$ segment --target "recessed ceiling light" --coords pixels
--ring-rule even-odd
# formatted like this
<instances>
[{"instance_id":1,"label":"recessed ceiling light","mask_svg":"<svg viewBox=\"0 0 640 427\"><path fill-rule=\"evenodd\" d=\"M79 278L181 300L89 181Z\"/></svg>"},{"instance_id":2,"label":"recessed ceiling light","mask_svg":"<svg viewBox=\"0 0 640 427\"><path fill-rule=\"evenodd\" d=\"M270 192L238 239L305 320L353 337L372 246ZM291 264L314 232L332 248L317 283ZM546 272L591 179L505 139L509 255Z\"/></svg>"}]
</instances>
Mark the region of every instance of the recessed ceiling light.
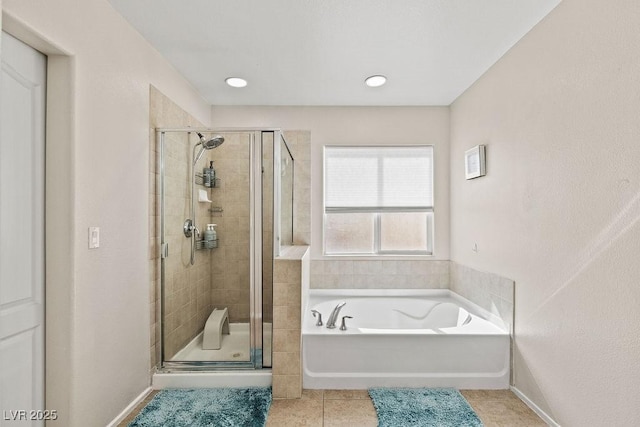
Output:
<instances>
[{"instance_id":1,"label":"recessed ceiling light","mask_svg":"<svg viewBox=\"0 0 640 427\"><path fill-rule=\"evenodd\" d=\"M247 81L241 78L235 77L230 77L225 80L225 81L229 86L239 88L247 86Z\"/></svg>"},{"instance_id":2,"label":"recessed ceiling light","mask_svg":"<svg viewBox=\"0 0 640 427\"><path fill-rule=\"evenodd\" d=\"M365 81L366 85L370 87L379 87L385 84L387 80L385 76L381 75L375 75L368 77Z\"/></svg>"}]
</instances>

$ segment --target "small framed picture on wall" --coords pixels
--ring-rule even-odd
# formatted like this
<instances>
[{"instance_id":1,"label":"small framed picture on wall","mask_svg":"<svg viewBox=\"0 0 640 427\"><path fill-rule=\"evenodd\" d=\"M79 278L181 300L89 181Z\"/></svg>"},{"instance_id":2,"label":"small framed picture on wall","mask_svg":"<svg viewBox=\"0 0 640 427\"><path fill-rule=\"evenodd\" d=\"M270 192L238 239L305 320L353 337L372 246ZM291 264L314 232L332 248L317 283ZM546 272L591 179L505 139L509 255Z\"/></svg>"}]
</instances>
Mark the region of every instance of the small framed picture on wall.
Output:
<instances>
[{"instance_id":1,"label":"small framed picture on wall","mask_svg":"<svg viewBox=\"0 0 640 427\"><path fill-rule=\"evenodd\" d=\"M477 178L486 175L485 150L485 145L478 145L466 151L465 152L465 177L467 180Z\"/></svg>"}]
</instances>

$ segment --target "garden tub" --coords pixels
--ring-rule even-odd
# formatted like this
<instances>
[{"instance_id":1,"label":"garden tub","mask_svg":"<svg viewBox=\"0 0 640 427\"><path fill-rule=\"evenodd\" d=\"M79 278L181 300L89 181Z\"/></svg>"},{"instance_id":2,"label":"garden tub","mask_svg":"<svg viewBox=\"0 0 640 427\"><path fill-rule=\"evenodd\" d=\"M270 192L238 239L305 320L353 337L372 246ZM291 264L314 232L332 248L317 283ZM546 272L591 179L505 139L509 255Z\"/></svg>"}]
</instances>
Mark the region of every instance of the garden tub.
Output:
<instances>
[{"instance_id":1,"label":"garden tub","mask_svg":"<svg viewBox=\"0 0 640 427\"><path fill-rule=\"evenodd\" d=\"M448 290L397 291L341 290L310 290L305 299L302 320L303 387L311 389L363 389L371 387L448 387L472 389L505 389L509 387L510 361L510 334L497 317ZM333 329L326 328L331 312L342 302L346 303L339 312ZM311 309L322 313L323 325L319 327ZM340 330L342 316L352 316L345 320L347 330Z\"/></svg>"}]
</instances>

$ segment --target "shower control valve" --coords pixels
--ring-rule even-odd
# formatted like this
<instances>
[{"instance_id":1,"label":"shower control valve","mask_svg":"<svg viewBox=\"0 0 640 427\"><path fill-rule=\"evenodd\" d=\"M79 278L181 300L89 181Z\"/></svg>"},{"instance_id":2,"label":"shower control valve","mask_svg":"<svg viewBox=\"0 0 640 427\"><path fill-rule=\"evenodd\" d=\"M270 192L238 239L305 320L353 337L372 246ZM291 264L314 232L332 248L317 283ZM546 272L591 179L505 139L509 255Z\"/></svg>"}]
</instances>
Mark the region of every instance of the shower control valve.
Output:
<instances>
[{"instance_id":1,"label":"shower control valve","mask_svg":"<svg viewBox=\"0 0 640 427\"><path fill-rule=\"evenodd\" d=\"M193 222L191 219L186 219L183 225L183 232L185 236L185 237L189 238L192 236L192 232L194 227Z\"/></svg>"},{"instance_id":2,"label":"shower control valve","mask_svg":"<svg viewBox=\"0 0 640 427\"><path fill-rule=\"evenodd\" d=\"M191 219L186 219L183 226L183 230L185 237L190 238L195 232L195 236L198 237L201 235L200 231Z\"/></svg>"}]
</instances>

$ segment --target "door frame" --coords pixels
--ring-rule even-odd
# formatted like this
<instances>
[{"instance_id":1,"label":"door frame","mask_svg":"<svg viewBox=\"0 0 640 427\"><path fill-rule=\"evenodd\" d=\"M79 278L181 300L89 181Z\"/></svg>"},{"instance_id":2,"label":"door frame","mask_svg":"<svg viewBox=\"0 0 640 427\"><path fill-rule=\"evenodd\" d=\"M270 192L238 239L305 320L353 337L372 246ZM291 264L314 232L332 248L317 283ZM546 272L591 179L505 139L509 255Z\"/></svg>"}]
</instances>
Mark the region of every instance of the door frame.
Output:
<instances>
[{"instance_id":1,"label":"door frame","mask_svg":"<svg viewBox=\"0 0 640 427\"><path fill-rule=\"evenodd\" d=\"M14 37L47 56L47 81L45 124L45 295L44 301L45 365L44 369L45 409L57 409L58 418L55 425L70 425L71 387L73 375L71 362L74 343L72 334L74 314L73 298L74 290L74 242L75 230L73 157L75 147L74 130L74 59L72 55L26 24L3 10L1 29Z\"/></svg>"}]
</instances>

